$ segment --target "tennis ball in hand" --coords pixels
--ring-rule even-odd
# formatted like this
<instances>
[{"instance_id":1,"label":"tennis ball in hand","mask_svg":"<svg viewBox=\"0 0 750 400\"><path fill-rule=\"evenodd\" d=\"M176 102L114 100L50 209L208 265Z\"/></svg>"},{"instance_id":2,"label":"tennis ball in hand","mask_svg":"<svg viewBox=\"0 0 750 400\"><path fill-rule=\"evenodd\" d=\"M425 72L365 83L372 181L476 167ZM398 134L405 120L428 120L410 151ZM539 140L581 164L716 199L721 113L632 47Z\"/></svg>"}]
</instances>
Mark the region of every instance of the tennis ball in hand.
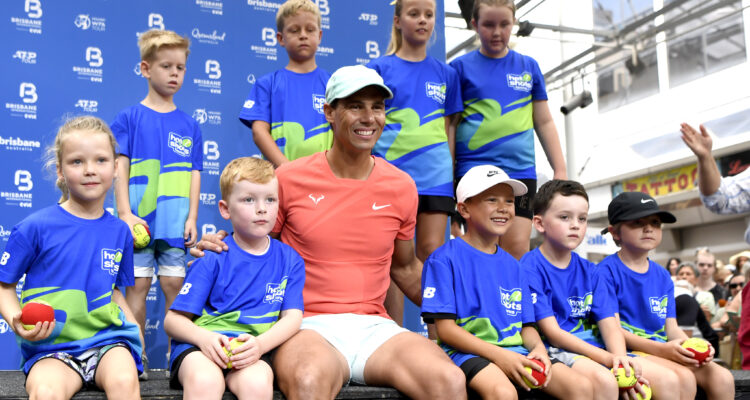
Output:
<instances>
[{"instance_id":1,"label":"tennis ball in hand","mask_svg":"<svg viewBox=\"0 0 750 400\"><path fill-rule=\"evenodd\" d=\"M238 347L244 344L245 342L238 340L235 338L231 338L229 344L230 349L223 347L224 351L227 356L227 357L231 357L233 355L233 351ZM227 364L227 369L229 369L233 368L232 362L230 360Z\"/></svg>"},{"instance_id":2,"label":"tennis ball in hand","mask_svg":"<svg viewBox=\"0 0 750 400\"><path fill-rule=\"evenodd\" d=\"M650 400L652 397L652 391L649 385L647 385L643 383L642 382L641 387L645 393L645 396L641 396L640 392L636 391L636 398L639 400Z\"/></svg>"},{"instance_id":3,"label":"tennis ball in hand","mask_svg":"<svg viewBox=\"0 0 750 400\"><path fill-rule=\"evenodd\" d=\"M538 382L538 385L534 385L531 381L527 380L525 376L523 378L526 384L531 388L536 388L540 387L544 384L546 380L546 376L544 373L544 364L540 361L536 359L531 359L531 361L537 364L542 367L542 371L540 372L530 367L524 367L525 370L530 373L533 378Z\"/></svg>"},{"instance_id":4,"label":"tennis ball in hand","mask_svg":"<svg viewBox=\"0 0 750 400\"><path fill-rule=\"evenodd\" d=\"M699 364L703 364L710 354L710 350L709 343L705 340L701 338L689 338L683 342L682 347L693 353L693 358L697 360Z\"/></svg>"},{"instance_id":5,"label":"tennis ball in hand","mask_svg":"<svg viewBox=\"0 0 750 400\"><path fill-rule=\"evenodd\" d=\"M54 308L47 302L41 300L29 301L23 306L20 320L26 330L34 330L36 322L43 322L47 321L51 322L55 320L54 313Z\"/></svg>"},{"instance_id":6,"label":"tennis ball in hand","mask_svg":"<svg viewBox=\"0 0 750 400\"><path fill-rule=\"evenodd\" d=\"M134 238L134 249L140 249L145 248L150 243L151 239L149 229L145 225L138 223L133 226Z\"/></svg>"},{"instance_id":7,"label":"tennis ball in hand","mask_svg":"<svg viewBox=\"0 0 750 400\"><path fill-rule=\"evenodd\" d=\"M619 365L616 372L616 377L619 389L622 390L627 390L634 387L637 382L637 378L634 370L631 366L630 371L630 376L626 376L626 372L625 368L621 365ZM614 367L612 370L614 371Z\"/></svg>"}]
</instances>

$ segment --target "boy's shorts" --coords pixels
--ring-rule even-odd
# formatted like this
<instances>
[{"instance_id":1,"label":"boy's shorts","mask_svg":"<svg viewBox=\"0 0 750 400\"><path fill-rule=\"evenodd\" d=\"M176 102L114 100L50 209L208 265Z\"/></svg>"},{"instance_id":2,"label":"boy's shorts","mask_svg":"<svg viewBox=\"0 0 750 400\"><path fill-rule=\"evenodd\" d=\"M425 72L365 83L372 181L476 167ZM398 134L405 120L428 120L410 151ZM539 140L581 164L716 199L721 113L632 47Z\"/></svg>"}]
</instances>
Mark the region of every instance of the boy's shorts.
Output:
<instances>
[{"instance_id":1,"label":"boy's shorts","mask_svg":"<svg viewBox=\"0 0 750 400\"><path fill-rule=\"evenodd\" d=\"M300 329L309 329L318 333L343 355L349 365L350 375L349 379L358 384L365 384L364 377L365 364L369 358L380 346L393 337L408 330L399 326L392 320L380 316L345 313L346 314L330 314L318 315L304 318Z\"/></svg>"},{"instance_id":2,"label":"boy's shorts","mask_svg":"<svg viewBox=\"0 0 750 400\"><path fill-rule=\"evenodd\" d=\"M153 277L155 272L156 266L158 265L158 276L185 277L186 273L185 262L185 249L170 247L164 240L155 240L145 248L134 251L133 259L134 265L134 274L135 278Z\"/></svg>"},{"instance_id":3,"label":"boy's shorts","mask_svg":"<svg viewBox=\"0 0 750 400\"><path fill-rule=\"evenodd\" d=\"M551 346L546 350L548 350L548 354L551 360L555 360L564 364L569 367L572 367L575 362L579 360L587 357L578 353L568 352L559 348Z\"/></svg>"},{"instance_id":4,"label":"boy's shorts","mask_svg":"<svg viewBox=\"0 0 750 400\"><path fill-rule=\"evenodd\" d=\"M103 346L91 348L76 356L63 352L57 352L48 354L39 358L34 364L44 359L50 358L59 360L72 369L79 375L83 383L83 388L89 389L97 387L95 381L96 371L99 363L104 354L110 350L117 347L123 347L130 353L130 348L124 343L119 342ZM33 366L29 370L30 372L33 368Z\"/></svg>"},{"instance_id":5,"label":"boy's shorts","mask_svg":"<svg viewBox=\"0 0 750 400\"><path fill-rule=\"evenodd\" d=\"M183 387L179 380L179 371L182 363L185 357L191 353L196 351L200 352L201 350L197 347L193 346L188 348L180 354L177 357L174 361L170 370L169 383L171 389L178 390L182 390ZM260 358L260 360L266 362L269 366L271 365L270 352L269 353L263 354ZM223 369L222 371L224 378L232 370L230 369Z\"/></svg>"},{"instance_id":6,"label":"boy's shorts","mask_svg":"<svg viewBox=\"0 0 750 400\"><path fill-rule=\"evenodd\" d=\"M453 197L429 195L418 195L418 213L427 212L439 212L447 214L451 214L455 209L455 201Z\"/></svg>"},{"instance_id":7,"label":"boy's shorts","mask_svg":"<svg viewBox=\"0 0 750 400\"><path fill-rule=\"evenodd\" d=\"M488 366L491 362L485 358L480 356L475 356L463 362L459 367L464 373L466 378L466 383L467 387L472 379L483 369ZM561 362L550 358L551 364L555 364Z\"/></svg>"}]
</instances>

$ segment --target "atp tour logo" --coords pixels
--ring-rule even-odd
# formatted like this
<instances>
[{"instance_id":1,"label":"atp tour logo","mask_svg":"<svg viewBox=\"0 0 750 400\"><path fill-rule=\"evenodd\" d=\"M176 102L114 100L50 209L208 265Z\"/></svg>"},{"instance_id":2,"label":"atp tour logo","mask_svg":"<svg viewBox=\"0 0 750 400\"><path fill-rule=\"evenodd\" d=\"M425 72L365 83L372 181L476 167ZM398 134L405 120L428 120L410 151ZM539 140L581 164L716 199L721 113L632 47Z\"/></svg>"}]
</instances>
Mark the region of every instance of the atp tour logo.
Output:
<instances>
[{"instance_id":1,"label":"atp tour logo","mask_svg":"<svg viewBox=\"0 0 750 400\"><path fill-rule=\"evenodd\" d=\"M28 82L20 82L18 93L21 102L17 103L5 102L5 108L7 109L11 117L17 117L27 119L37 119L37 107L36 103L38 99L37 89L34 83Z\"/></svg>"},{"instance_id":2,"label":"atp tour logo","mask_svg":"<svg viewBox=\"0 0 750 400\"><path fill-rule=\"evenodd\" d=\"M101 269L108 272L111 276L116 276L119 270L121 259L122 261L122 249L109 249L103 248L101 254Z\"/></svg>"},{"instance_id":3,"label":"atp tour logo","mask_svg":"<svg viewBox=\"0 0 750 400\"><path fill-rule=\"evenodd\" d=\"M150 13L148 16L148 27L163 30L165 29L164 20L163 16L161 14L155 13Z\"/></svg>"},{"instance_id":4,"label":"atp tour logo","mask_svg":"<svg viewBox=\"0 0 750 400\"><path fill-rule=\"evenodd\" d=\"M571 310L571 317L585 317L590 312L593 299L592 293L588 292L584 297L572 296L567 299L569 305Z\"/></svg>"},{"instance_id":5,"label":"atp tour logo","mask_svg":"<svg viewBox=\"0 0 750 400\"><path fill-rule=\"evenodd\" d=\"M26 64L36 64L37 60L37 53L33 51L17 50L12 57L14 59L18 59L21 63Z\"/></svg>"},{"instance_id":6,"label":"atp tour logo","mask_svg":"<svg viewBox=\"0 0 750 400\"><path fill-rule=\"evenodd\" d=\"M223 2L215 0L195 0L195 4L200 7L200 11L216 15L223 15Z\"/></svg>"},{"instance_id":7,"label":"atp tour logo","mask_svg":"<svg viewBox=\"0 0 750 400\"><path fill-rule=\"evenodd\" d=\"M106 29L106 19L101 17L92 17L88 14L78 14L74 20L74 25L78 28L82 30L88 30L90 29L94 31L104 32Z\"/></svg>"},{"instance_id":8,"label":"atp tour logo","mask_svg":"<svg viewBox=\"0 0 750 400\"><path fill-rule=\"evenodd\" d=\"M210 140L205 140L203 144L204 164L203 162L204 171L210 175L220 176L220 170L219 159L221 154L220 152L218 142Z\"/></svg>"},{"instance_id":9,"label":"atp tour logo","mask_svg":"<svg viewBox=\"0 0 750 400\"><path fill-rule=\"evenodd\" d=\"M324 103L325 105L325 96L320 94L313 94L312 96L313 106L314 110L318 112L319 114L323 114L324 113L323 108Z\"/></svg>"},{"instance_id":10,"label":"atp tour logo","mask_svg":"<svg viewBox=\"0 0 750 400\"><path fill-rule=\"evenodd\" d=\"M321 16L321 29L330 29L330 18L329 16L331 11L329 3L329 0L314 0L320 12Z\"/></svg>"},{"instance_id":11,"label":"atp tour logo","mask_svg":"<svg viewBox=\"0 0 750 400\"><path fill-rule=\"evenodd\" d=\"M446 95L446 85L443 81L443 83L425 82L426 93L427 97L431 98L441 104L444 104Z\"/></svg>"},{"instance_id":12,"label":"atp tour logo","mask_svg":"<svg viewBox=\"0 0 750 400\"><path fill-rule=\"evenodd\" d=\"M216 205L217 201L216 200L216 194L212 193L199 193L199 198L202 204L208 206L212 206Z\"/></svg>"},{"instance_id":13,"label":"atp tour logo","mask_svg":"<svg viewBox=\"0 0 750 400\"><path fill-rule=\"evenodd\" d=\"M170 131L168 141L168 146L177 154L181 156L186 157L190 155L191 153L193 142L190 137L183 137L175 133Z\"/></svg>"},{"instance_id":14,"label":"atp tour logo","mask_svg":"<svg viewBox=\"0 0 750 400\"><path fill-rule=\"evenodd\" d=\"M523 72L523 73L519 75L513 74L507 74L506 77L509 88L519 91L530 92L532 88L533 83L531 74L527 72Z\"/></svg>"},{"instance_id":15,"label":"atp tour logo","mask_svg":"<svg viewBox=\"0 0 750 400\"><path fill-rule=\"evenodd\" d=\"M660 319L666 318L667 312L668 297L666 295L658 298L656 297L650 297L649 302L650 308L652 313L657 314Z\"/></svg>"},{"instance_id":16,"label":"atp tour logo","mask_svg":"<svg viewBox=\"0 0 750 400\"><path fill-rule=\"evenodd\" d=\"M522 306L521 302L522 298L522 293L520 288L516 288L508 290L504 289L503 287L499 287L501 296L501 303L505 308L507 316L518 316L521 312Z\"/></svg>"},{"instance_id":17,"label":"atp tour logo","mask_svg":"<svg viewBox=\"0 0 750 400\"><path fill-rule=\"evenodd\" d=\"M79 99L74 106L74 107L79 108L84 112L90 113L94 113L98 112L98 100Z\"/></svg>"},{"instance_id":18,"label":"atp tour logo","mask_svg":"<svg viewBox=\"0 0 750 400\"><path fill-rule=\"evenodd\" d=\"M287 277L283 277L281 283L266 283L266 290L263 302L272 304L273 303L282 303L284 298L286 284L287 282Z\"/></svg>"},{"instance_id":19,"label":"atp tour logo","mask_svg":"<svg viewBox=\"0 0 750 400\"><path fill-rule=\"evenodd\" d=\"M84 80L88 80L92 82L101 83L103 82L103 69L98 67L103 66L104 61L101 48L91 46L86 48L84 57L87 65L83 66L73 66L73 72L77 74L78 79Z\"/></svg>"},{"instance_id":20,"label":"atp tour logo","mask_svg":"<svg viewBox=\"0 0 750 400\"><path fill-rule=\"evenodd\" d=\"M40 0L25 0L23 9L26 15L23 17L11 17L10 19L12 24L16 25L16 30L23 31L33 34L42 34L42 22L41 18L43 14L42 8L42 4Z\"/></svg>"},{"instance_id":21,"label":"atp tour logo","mask_svg":"<svg viewBox=\"0 0 750 400\"><path fill-rule=\"evenodd\" d=\"M378 24L378 14L363 13L359 16L358 20L367 23L372 26L377 26Z\"/></svg>"}]
</instances>

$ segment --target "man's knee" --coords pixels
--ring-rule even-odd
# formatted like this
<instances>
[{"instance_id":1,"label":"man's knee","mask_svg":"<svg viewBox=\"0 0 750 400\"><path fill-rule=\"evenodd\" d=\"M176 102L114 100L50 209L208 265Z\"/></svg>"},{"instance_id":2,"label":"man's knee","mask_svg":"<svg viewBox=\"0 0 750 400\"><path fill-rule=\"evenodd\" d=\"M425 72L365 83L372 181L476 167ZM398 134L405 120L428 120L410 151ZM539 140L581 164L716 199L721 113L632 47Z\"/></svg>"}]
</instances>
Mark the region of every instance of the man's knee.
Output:
<instances>
[{"instance_id":1,"label":"man's knee","mask_svg":"<svg viewBox=\"0 0 750 400\"><path fill-rule=\"evenodd\" d=\"M434 376L429 377L429 383L425 388L429 394L429 398L440 399L458 399L466 397L466 385L465 374L456 366L452 363L446 363L446 367L439 369Z\"/></svg>"},{"instance_id":2,"label":"man's knee","mask_svg":"<svg viewBox=\"0 0 750 400\"><path fill-rule=\"evenodd\" d=\"M279 387L284 394L288 397L297 398L322 398L333 397L343 384L343 380L330 370L326 370L316 363L305 363L292 366L291 365L283 366L275 365L276 376Z\"/></svg>"}]
</instances>

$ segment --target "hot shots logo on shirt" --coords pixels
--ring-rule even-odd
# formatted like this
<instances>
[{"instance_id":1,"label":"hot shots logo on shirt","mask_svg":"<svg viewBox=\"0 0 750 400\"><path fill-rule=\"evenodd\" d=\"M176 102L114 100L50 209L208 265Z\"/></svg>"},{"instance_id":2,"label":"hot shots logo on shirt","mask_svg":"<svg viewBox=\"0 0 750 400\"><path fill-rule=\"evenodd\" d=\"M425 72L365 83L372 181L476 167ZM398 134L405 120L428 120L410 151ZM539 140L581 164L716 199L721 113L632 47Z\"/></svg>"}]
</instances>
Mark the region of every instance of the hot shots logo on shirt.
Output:
<instances>
[{"instance_id":1,"label":"hot shots logo on shirt","mask_svg":"<svg viewBox=\"0 0 750 400\"><path fill-rule=\"evenodd\" d=\"M325 96L320 94L313 94L312 97L314 110L320 114L324 114L323 108L324 103L325 105Z\"/></svg>"},{"instance_id":2,"label":"hot shots logo on shirt","mask_svg":"<svg viewBox=\"0 0 750 400\"><path fill-rule=\"evenodd\" d=\"M110 275L114 276L118 273L120 265L122 258L122 249L108 249L104 248L106 249L102 249L101 256L101 266L102 270L107 271Z\"/></svg>"},{"instance_id":3,"label":"hot shots logo on shirt","mask_svg":"<svg viewBox=\"0 0 750 400\"><path fill-rule=\"evenodd\" d=\"M284 297L287 277L283 277L281 283L266 283L266 290L264 298L264 303L282 303Z\"/></svg>"},{"instance_id":4,"label":"hot shots logo on shirt","mask_svg":"<svg viewBox=\"0 0 750 400\"><path fill-rule=\"evenodd\" d=\"M169 133L168 146L177 154L181 156L186 157L190 155L191 153L193 142L190 137L183 137L175 133L170 131Z\"/></svg>"},{"instance_id":5,"label":"hot shots logo on shirt","mask_svg":"<svg viewBox=\"0 0 750 400\"><path fill-rule=\"evenodd\" d=\"M650 297L649 302L650 308L652 313L657 314L661 318L666 318L667 312L668 297L666 295L658 298L656 297Z\"/></svg>"},{"instance_id":6,"label":"hot shots logo on shirt","mask_svg":"<svg viewBox=\"0 0 750 400\"><path fill-rule=\"evenodd\" d=\"M584 317L588 314L591 309L593 298L592 294L589 291L584 297L572 296L567 299L567 301L571 309L571 317Z\"/></svg>"},{"instance_id":7,"label":"hot shots logo on shirt","mask_svg":"<svg viewBox=\"0 0 750 400\"><path fill-rule=\"evenodd\" d=\"M506 76L509 89L510 88L518 91L529 92L531 91L533 82L531 74L527 72L523 72L523 73L519 75L515 74L507 74Z\"/></svg>"},{"instance_id":8,"label":"hot shots logo on shirt","mask_svg":"<svg viewBox=\"0 0 750 400\"><path fill-rule=\"evenodd\" d=\"M440 103L440 104L444 104L446 96L446 85L444 82L440 83L430 82L425 82L426 93L427 97L428 97Z\"/></svg>"},{"instance_id":9,"label":"hot shots logo on shirt","mask_svg":"<svg viewBox=\"0 0 750 400\"><path fill-rule=\"evenodd\" d=\"M521 302L522 298L522 292L520 288L516 288L508 290L504 289L503 287L499 287L501 296L501 304L505 307L507 315L512 316L516 316L520 314L522 306Z\"/></svg>"}]
</instances>

